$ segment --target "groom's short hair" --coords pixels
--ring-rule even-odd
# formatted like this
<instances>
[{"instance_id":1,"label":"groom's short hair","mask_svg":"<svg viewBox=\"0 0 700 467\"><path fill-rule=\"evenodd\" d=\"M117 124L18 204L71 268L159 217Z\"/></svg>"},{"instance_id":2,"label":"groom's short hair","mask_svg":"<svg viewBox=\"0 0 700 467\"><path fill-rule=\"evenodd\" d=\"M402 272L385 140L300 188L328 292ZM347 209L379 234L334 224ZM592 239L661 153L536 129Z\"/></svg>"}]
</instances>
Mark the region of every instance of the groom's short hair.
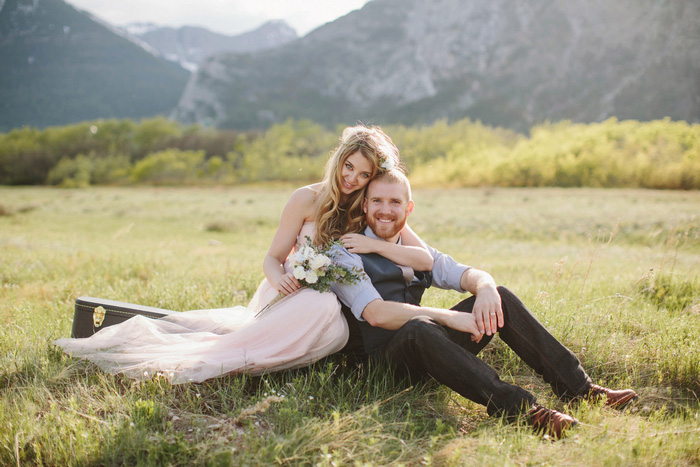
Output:
<instances>
[{"instance_id":1,"label":"groom's short hair","mask_svg":"<svg viewBox=\"0 0 700 467\"><path fill-rule=\"evenodd\" d=\"M391 169L385 172L381 173L374 178L370 183L380 182L396 184L402 185L404 189L407 198L406 201L411 201L412 197L410 183L408 179L404 173L398 170ZM367 196L369 193L369 188L366 192Z\"/></svg>"}]
</instances>

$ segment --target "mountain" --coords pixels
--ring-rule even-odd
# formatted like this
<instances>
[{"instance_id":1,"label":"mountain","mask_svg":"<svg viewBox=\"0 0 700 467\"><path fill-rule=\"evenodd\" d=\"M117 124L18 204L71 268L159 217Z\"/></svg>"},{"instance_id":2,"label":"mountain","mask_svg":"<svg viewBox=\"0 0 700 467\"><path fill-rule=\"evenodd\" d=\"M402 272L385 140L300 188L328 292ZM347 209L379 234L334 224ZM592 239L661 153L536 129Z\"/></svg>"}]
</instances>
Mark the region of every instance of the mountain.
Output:
<instances>
[{"instance_id":1,"label":"mountain","mask_svg":"<svg viewBox=\"0 0 700 467\"><path fill-rule=\"evenodd\" d=\"M161 57L154 56L132 41L115 33L112 29L60 0L0 0L0 114L0 132L26 125L41 127L64 124L99 118L139 118L168 113L175 107L189 77L189 72Z\"/></svg>"},{"instance_id":2,"label":"mountain","mask_svg":"<svg viewBox=\"0 0 700 467\"><path fill-rule=\"evenodd\" d=\"M275 20L266 23L256 29L236 36L232 36L215 33L203 28L186 26L178 28L166 27L161 27L145 24L132 24L126 28L128 32L137 37L152 47L167 59L178 63L185 68L191 71L196 71L198 63L209 56L224 52L241 53L250 53L278 47L296 39L297 35L293 28L283 21Z\"/></svg>"},{"instance_id":3,"label":"mountain","mask_svg":"<svg viewBox=\"0 0 700 467\"><path fill-rule=\"evenodd\" d=\"M172 116L184 122L197 122L235 128L265 127L290 117L307 118L330 125L338 123L370 122L411 124L469 117L489 124L524 130L546 120L598 121L611 117L646 120L666 117L694 122L700 121L700 1L688 0L373 0L363 7L284 46L254 54L222 54L206 59L191 79Z\"/></svg>"}]
</instances>

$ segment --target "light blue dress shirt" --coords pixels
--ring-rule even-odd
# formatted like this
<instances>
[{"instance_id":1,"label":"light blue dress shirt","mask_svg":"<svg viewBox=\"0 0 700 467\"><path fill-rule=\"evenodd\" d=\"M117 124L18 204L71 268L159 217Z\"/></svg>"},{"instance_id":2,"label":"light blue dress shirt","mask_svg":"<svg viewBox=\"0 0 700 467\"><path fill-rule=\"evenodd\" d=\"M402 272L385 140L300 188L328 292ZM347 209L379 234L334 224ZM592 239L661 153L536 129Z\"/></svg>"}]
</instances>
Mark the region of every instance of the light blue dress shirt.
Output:
<instances>
[{"instance_id":1,"label":"light blue dress shirt","mask_svg":"<svg viewBox=\"0 0 700 467\"><path fill-rule=\"evenodd\" d=\"M363 274L362 278L354 284L347 284L333 283L330 290L335 293L341 302L350 308L353 314L358 320L363 321L362 314L366 306L371 302L378 299L382 300L381 296L374 287L367 275ZM439 288L465 292L461 287L461 276L471 267L459 263L449 256L425 244L424 245L433 257L434 263L432 271L432 285ZM362 258L358 254L350 253L344 248L338 248L333 251L336 263L349 269L356 269L363 270ZM367 237L379 239L368 226L364 232Z\"/></svg>"}]
</instances>

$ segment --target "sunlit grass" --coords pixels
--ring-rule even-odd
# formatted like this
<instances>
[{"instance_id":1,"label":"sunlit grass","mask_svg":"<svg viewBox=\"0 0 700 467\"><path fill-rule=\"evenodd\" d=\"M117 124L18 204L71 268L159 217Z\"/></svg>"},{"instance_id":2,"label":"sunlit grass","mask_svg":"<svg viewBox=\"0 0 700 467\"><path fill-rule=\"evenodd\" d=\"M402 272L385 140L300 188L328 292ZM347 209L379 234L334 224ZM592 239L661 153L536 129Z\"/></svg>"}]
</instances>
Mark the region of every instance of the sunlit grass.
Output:
<instances>
[{"instance_id":1,"label":"sunlit grass","mask_svg":"<svg viewBox=\"0 0 700 467\"><path fill-rule=\"evenodd\" d=\"M497 338L482 355L504 376L534 393L541 402L575 414L582 423L567 439L552 444L532 434L526 426L487 417L484 409L433 383L409 388L392 380L384 368L368 365L356 367L335 356L308 368L255 378L232 375L200 384L171 386L163 379L140 383L102 373L89 364L68 358L51 345L51 340L69 335L75 297L89 295L178 310L224 307L247 303L263 275L260 267L282 208L293 188L263 186L239 188L110 188L75 190L0 188L0 455L0 465L177 464L419 465L513 464L584 465L684 465L700 463L699 427L700 358L697 352L700 330L700 193L626 190L501 189L415 190L416 209L409 221L425 240L461 261L487 270L519 295L548 327L577 354L597 383L638 388L641 401L634 409L621 413L595 405L566 406ZM456 293L429 289L424 304L450 307L461 298Z\"/></svg>"}]
</instances>

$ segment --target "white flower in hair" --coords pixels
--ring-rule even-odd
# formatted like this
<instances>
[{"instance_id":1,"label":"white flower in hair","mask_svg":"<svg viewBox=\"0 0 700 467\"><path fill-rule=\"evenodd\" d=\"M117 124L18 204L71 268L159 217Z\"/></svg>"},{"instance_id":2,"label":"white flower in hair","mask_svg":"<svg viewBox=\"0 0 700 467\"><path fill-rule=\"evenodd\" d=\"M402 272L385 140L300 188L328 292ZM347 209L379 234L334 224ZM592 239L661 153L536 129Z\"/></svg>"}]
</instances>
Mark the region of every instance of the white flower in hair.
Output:
<instances>
[{"instance_id":1,"label":"white flower in hair","mask_svg":"<svg viewBox=\"0 0 700 467\"><path fill-rule=\"evenodd\" d=\"M386 171L392 170L395 166L395 162L394 162L393 158L390 157L382 154L379 158L381 168L385 170Z\"/></svg>"}]
</instances>

